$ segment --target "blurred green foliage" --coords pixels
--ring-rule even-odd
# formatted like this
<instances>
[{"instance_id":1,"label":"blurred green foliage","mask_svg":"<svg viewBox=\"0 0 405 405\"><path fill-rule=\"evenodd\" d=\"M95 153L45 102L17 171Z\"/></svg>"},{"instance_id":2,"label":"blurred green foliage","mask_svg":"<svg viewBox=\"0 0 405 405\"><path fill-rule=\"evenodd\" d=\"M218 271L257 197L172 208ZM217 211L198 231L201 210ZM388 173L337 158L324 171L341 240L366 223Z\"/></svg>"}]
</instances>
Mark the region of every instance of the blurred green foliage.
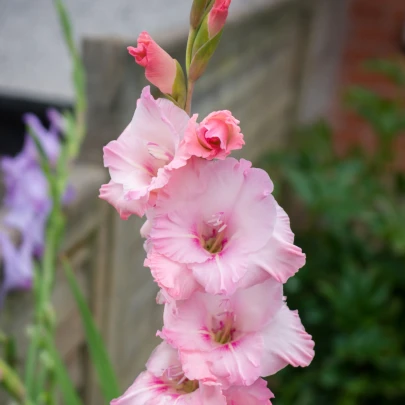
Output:
<instances>
[{"instance_id":1,"label":"blurred green foliage","mask_svg":"<svg viewBox=\"0 0 405 405\"><path fill-rule=\"evenodd\" d=\"M361 150L352 149L344 158L334 154L331 128L325 123L319 123L298 133L288 150L265 157L262 165L285 186L278 197L293 219L292 227L296 234L296 242L307 255L307 265L285 285L285 289L290 309L298 308L304 325L316 342L316 357L308 369L287 368L269 380L275 392L277 405L382 405L405 404L405 174L391 166L394 153L394 141L405 129L404 89L405 71L397 62L373 61L367 67L382 74L395 83L399 93L395 98L387 99L370 90L358 87L350 89L347 96L347 103L370 124L380 145L373 157Z\"/></svg>"}]
</instances>

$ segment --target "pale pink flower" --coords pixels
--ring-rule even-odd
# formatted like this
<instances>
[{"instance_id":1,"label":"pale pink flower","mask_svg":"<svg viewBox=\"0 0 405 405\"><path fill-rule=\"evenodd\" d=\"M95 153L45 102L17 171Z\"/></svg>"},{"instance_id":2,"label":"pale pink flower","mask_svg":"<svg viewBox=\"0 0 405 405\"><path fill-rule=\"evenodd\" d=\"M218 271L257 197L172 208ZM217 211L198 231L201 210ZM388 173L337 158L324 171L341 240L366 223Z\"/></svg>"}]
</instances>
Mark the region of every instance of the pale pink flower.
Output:
<instances>
[{"instance_id":1,"label":"pale pink flower","mask_svg":"<svg viewBox=\"0 0 405 405\"><path fill-rule=\"evenodd\" d=\"M143 32L139 35L137 47L128 47L128 51L135 59L136 63L145 68L145 74L147 79L164 93L168 94L172 94L173 86L176 79L177 70L176 61L153 40L147 32Z\"/></svg>"},{"instance_id":2,"label":"pale pink flower","mask_svg":"<svg viewBox=\"0 0 405 405\"><path fill-rule=\"evenodd\" d=\"M166 304L164 314L164 328L159 334L170 344L179 350L180 358L186 377L192 380L196 379L206 383L221 383L224 388L234 385L251 385L260 377L274 374L289 364L293 366L308 366L314 356L314 343L303 327L296 311L290 311L284 302L282 284L271 279L247 289L239 289L233 296L226 297L196 292L186 301L171 301Z\"/></svg>"},{"instance_id":3,"label":"pale pink flower","mask_svg":"<svg viewBox=\"0 0 405 405\"><path fill-rule=\"evenodd\" d=\"M169 183L159 194L155 207L147 213L148 217L147 232L148 257L146 264L150 266L157 282L171 294L170 290L182 291L179 281L186 273L189 278L193 277L204 290L213 294L231 294L238 288L244 288L263 281L271 276L280 281L284 282L304 264L305 258L300 249L292 244L292 235L286 214L279 208L272 195L273 185L267 173L259 169L251 168L251 163L245 160L238 161L232 158L221 161L208 161L192 157L186 166L174 172ZM179 299L180 293L176 293L172 298Z\"/></svg>"},{"instance_id":4,"label":"pale pink flower","mask_svg":"<svg viewBox=\"0 0 405 405\"><path fill-rule=\"evenodd\" d=\"M100 196L114 206L124 219L133 214L142 216L147 208L154 205L158 191L166 185L173 170L184 166L189 156L185 150L183 141L184 133L189 121L189 117L184 111L168 100L162 99L155 100L150 93L150 88L146 87L143 91L132 120L118 139L109 143L104 149L104 164L109 170L112 182L102 187Z\"/></svg>"},{"instance_id":5,"label":"pale pink flower","mask_svg":"<svg viewBox=\"0 0 405 405\"><path fill-rule=\"evenodd\" d=\"M198 157L202 157L210 160L215 158L220 159L224 159L234 150L241 149L244 144L243 135L240 131L239 122L233 117L231 112L226 110L211 113L199 124L196 123L198 115L194 115L191 119L185 135L185 140L189 153Z\"/></svg>"},{"instance_id":6,"label":"pale pink flower","mask_svg":"<svg viewBox=\"0 0 405 405\"><path fill-rule=\"evenodd\" d=\"M172 404L183 405L227 405L226 400L219 386L206 386L196 381L189 380L184 376L178 356L178 352L164 342L155 349L147 364L147 371L141 373L130 388L119 398L112 401L110 405L168 405Z\"/></svg>"},{"instance_id":7,"label":"pale pink flower","mask_svg":"<svg viewBox=\"0 0 405 405\"><path fill-rule=\"evenodd\" d=\"M267 387L267 383L262 379L258 379L254 384L248 387L240 386L234 386L223 392L227 400L227 405L271 405L270 399L275 397Z\"/></svg>"},{"instance_id":8,"label":"pale pink flower","mask_svg":"<svg viewBox=\"0 0 405 405\"><path fill-rule=\"evenodd\" d=\"M213 7L209 13L208 22L208 29L209 37L212 38L218 34L223 28L226 22L228 15L228 11L232 0L216 0Z\"/></svg>"}]
</instances>

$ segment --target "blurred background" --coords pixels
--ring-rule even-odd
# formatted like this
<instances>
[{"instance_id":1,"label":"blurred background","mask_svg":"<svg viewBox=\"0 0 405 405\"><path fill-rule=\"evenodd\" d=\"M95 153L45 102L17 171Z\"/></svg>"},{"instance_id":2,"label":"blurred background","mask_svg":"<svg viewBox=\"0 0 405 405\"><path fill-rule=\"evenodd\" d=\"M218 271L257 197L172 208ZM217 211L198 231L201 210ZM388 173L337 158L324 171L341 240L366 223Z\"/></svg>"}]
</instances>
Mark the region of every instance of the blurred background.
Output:
<instances>
[{"instance_id":1,"label":"blurred background","mask_svg":"<svg viewBox=\"0 0 405 405\"><path fill-rule=\"evenodd\" d=\"M279 405L368 405L405 404L405 0L233 0L229 21L219 49L206 74L197 85L193 110L203 116L216 109L230 109L240 121L247 145L241 154L269 172L276 185L277 198L289 213L297 243L307 255L307 264L285 287L290 309L298 308L304 324L316 343L316 358L306 370L288 368L269 380ZM123 387L129 385L141 370L158 340L152 337L161 325L161 308L155 304L156 288L147 269L143 267L144 252L139 234L140 220L121 221L111 208L97 200L97 189L107 176L102 167L102 146L116 138L129 122L142 87L147 84L142 71L126 53L126 46L135 44L139 31L147 30L176 59L183 61L191 0L119 0L113 1L66 0L87 72L88 132L80 160L71 173L77 196L68 210L69 232L65 246L95 314ZM71 68L51 0L0 0L0 155L16 155L24 141L23 113L32 111L44 119L46 107L69 108L72 104ZM58 342L64 358L88 405L100 403L75 305L67 291L63 278L57 281L54 300L58 313ZM9 299L1 314L1 326L24 344L22 329L29 315L30 295L18 293Z\"/></svg>"}]
</instances>

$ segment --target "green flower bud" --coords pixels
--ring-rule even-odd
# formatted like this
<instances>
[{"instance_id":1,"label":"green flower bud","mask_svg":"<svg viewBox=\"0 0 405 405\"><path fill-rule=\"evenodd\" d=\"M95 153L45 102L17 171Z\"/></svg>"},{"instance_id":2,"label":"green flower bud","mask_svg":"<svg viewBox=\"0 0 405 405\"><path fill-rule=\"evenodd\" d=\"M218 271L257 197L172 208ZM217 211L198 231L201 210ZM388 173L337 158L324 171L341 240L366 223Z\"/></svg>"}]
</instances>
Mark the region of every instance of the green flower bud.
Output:
<instances>
[{"instance_id":1,"label":"green flower bud","mask_svg":"<svg viewBox=\"0 0 405 405\"><path fill-rule=\"evenodd\" d=\"M191 11L190 18L190 24L193 29L197 29L199 26L203 18L206 11L206 9L210 2L210 0L194 0Z\"/></svg>"}]
</instances>

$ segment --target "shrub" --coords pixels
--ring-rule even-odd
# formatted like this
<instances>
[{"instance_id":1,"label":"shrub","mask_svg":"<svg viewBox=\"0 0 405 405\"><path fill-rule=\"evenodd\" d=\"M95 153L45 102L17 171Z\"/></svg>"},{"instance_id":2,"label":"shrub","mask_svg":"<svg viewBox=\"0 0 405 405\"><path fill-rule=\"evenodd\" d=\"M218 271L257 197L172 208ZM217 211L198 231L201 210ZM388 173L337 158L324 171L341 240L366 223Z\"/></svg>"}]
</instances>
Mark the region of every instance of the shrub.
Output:
<instances>
[{"instance_id":1,"label":"shrub","mask_svg":"<svg viewBox=\"0 0 405 405\"><path fill-rule=\"evenodd\" d=\"M304 371L289 368L270 380L273 385L283 385L276 400L279 405L302 405L325 404L348 405L400 404L405 402L405 175L390 164L395 153L394 142L405 128L405 112L403 98L405 71L399 64L387 61L368 62L368 67L385 75L397 85L398 97L388 99L368 89L356 87L348 91L347 101L372 127L379 144L377 152L372 156L358 149L352 149L343 159L333 152L332 131L326 123L320 122L296 134L293 149L264 157L263 166L287 185L283 197L290 206L289 214L293 217L299 212L301 226L295 230L297 243L307 255L307 264L285 287L290 308L299 308L304 323L316 342L316 356L310 368ZM288 189L298 201L290 201Z\"/></svg>"}]
</instances>

